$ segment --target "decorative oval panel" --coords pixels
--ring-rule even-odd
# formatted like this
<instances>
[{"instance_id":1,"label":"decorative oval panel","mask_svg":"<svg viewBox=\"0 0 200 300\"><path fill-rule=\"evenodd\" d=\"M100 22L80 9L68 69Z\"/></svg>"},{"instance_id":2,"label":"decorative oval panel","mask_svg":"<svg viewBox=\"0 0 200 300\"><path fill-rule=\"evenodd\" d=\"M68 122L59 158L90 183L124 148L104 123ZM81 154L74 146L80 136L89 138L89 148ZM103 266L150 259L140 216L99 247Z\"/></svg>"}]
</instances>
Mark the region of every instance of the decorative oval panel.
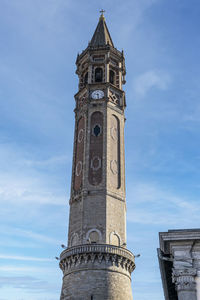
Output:
<instances>
[{"instance_id":1,"label":"decorative oval panel","mask_svg":"<svg viewBox=\"0 0 200 300\"><path fill-rule=\"evenodd\" d=\"M97 111L98 112L94 112L91 116L90 129L90 140L89 161L89 172L88 177L89 183L96 186L100 184L102 180L102 166L103 146L103 115L101 112Z\"/></svg>"},{"instance_id":2,"label":"decorative oval panel","mask_svg":"<svg viewBox=\"0 0 200 300\"><path fill-rule=\"evenodd\" d=\"M85 126L84 117L81 117L78 122L77 126L76 139L75 160L74 173L74 190L76 191L80 189L82 184L83 168L83 163L84 145L84 138Z\"/></svg>"},{"instance_id":3,"label":"decorative oval panel","mask_svg":"<svg viewBox=\"0 0 200 300\"><path fill-rule=\"evenodd\" d=\"M110 119L110 134L111 138L110 139L110 150L111 148L110 155L110 182L113 187L119 189L121 184L120 171L120 126L119 119L114 115L112 115Z\"/></svg>"}]
</instances>

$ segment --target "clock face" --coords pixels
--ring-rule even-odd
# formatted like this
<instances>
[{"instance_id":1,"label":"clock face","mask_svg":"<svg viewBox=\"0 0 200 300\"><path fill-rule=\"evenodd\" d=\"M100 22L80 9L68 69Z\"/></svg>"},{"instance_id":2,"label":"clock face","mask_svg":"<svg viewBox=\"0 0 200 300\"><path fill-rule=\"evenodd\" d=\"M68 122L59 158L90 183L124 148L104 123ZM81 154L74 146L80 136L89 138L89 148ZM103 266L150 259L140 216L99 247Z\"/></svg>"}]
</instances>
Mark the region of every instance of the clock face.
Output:
<instances>
[{"instance_id":1,"label":"clock face","mask_svg":"<svg viewBox=\"0 0 200 300\"><path fill-rule=\"evenodd\" d=\"M100 99L104 97L104 92L101 90L97 90L93 91L91 95L92 99Z\"/></svg>"}]
</instances>

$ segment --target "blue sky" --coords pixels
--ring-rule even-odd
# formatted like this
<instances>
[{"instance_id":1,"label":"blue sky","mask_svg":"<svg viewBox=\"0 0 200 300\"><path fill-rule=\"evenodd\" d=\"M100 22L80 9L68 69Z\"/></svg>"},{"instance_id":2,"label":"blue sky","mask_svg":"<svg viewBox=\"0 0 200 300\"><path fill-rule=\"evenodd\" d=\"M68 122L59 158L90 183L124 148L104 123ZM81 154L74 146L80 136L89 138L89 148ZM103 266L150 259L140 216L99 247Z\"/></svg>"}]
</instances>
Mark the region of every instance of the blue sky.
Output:
<instances>
[{"instance_id":1,"label":"blue sky","mask_svg":"<svg viewBox=\"0 0 200 300\"><path fill-rule=\"evenodd\" d=\"M119 50L124 49L127 69L127 83L124 87L127 99L125 139L126 143L127 230L128 234L128 248L136 254L140 253L141 257L136 260L136 269L132 276L134 300L164 299L162 289L156 253L158 245L158 232L178 228L200 228L199 214L200 182L200 71L200 40L199 29L200 0L116 0L104 1L56 0L1 0L0 7L0 167L0 300L54 300L59 299L62 275L54 256L59 256L61 243L67 243L68 203L70 189L74 117L74 95L77 91L78 80L75 74L75 62L77 53L85 49L96 27L99 15L98 11L103 7L106 11L106 21L115 45Z\"/></svg>"}]
</instances>

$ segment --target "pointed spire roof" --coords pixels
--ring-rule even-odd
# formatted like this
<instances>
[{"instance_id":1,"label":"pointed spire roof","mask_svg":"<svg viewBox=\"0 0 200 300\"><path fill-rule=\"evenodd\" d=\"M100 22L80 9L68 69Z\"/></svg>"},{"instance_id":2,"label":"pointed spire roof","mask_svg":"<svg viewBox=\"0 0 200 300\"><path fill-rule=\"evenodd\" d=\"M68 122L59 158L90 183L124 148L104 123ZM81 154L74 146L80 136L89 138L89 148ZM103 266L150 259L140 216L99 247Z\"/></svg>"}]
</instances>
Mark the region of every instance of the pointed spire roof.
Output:
<instances>
[{"instance_id":1,"label":"pointed spire roof","mask_svg":"<svg viewBox=\"0 0 200 300\"><path fill-rule=\"evenodd\" d=\"M111 37L106 24L104 14L103 16L103 11L101 11L101 15L99 19L99 21L93 36L91 41L89 45L93 47L104 46L108 44L114 47L114 45L112 41Z\"/></svg>"}]
</instances>

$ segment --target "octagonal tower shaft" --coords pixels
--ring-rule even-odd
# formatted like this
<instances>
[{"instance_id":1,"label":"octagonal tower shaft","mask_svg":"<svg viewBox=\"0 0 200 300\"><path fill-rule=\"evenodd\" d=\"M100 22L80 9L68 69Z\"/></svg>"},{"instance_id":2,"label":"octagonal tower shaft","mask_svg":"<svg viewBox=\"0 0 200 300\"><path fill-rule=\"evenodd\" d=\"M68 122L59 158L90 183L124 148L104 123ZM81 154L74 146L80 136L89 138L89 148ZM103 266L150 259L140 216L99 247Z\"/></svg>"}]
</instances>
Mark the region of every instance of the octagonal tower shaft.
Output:
<instances>
[{"instance_id":1,"label":"octagonal tower shaft","mask_svg":"<svg viewBox=\"0 0 200 300\"><path fill-rule=\"evenodd\" d=\"M130 280L130 275L134 267L134 257L130 251L126 250L126 216L125 183L124 142L124 125L125 94L121 86L125 83L125 64L123 52L118 51L114 46L103 15L102 14L89 46L77 58L76 62L79 79L79 89L75 97L76 104L75 113L75 126L73 160L68 238L68 248L61 255L60 265L64 273L63 284L61 299L115 300L132 299ZM113 284L122 283L126 292L113 289ZM87 283L83 281L86 275Z\"/></svg>"}]
</instances>

